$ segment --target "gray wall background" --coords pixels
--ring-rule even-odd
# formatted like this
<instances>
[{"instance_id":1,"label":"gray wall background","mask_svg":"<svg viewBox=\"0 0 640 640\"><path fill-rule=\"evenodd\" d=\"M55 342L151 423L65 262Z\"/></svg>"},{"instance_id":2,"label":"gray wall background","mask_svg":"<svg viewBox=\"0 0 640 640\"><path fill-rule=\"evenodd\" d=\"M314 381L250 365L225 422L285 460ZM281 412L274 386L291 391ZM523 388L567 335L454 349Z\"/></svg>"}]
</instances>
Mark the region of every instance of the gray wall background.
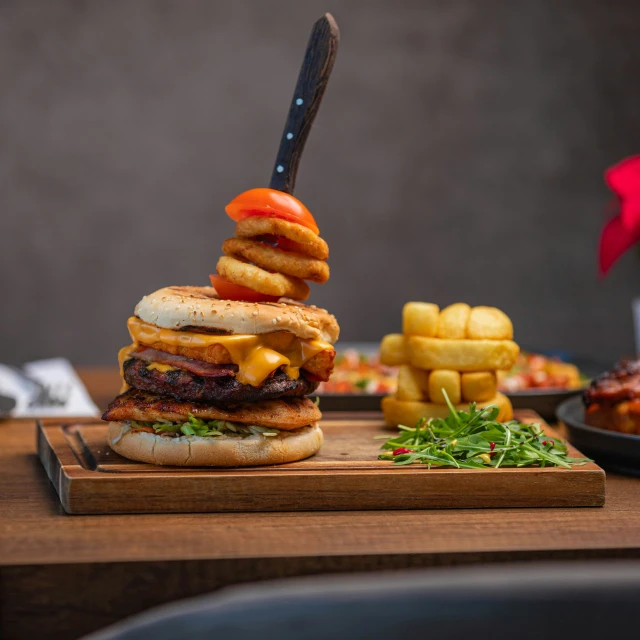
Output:
<instances>
[{"instance_id":1,"label":"gray wall background","mask_svg":"<svg viewBox=\"0 0 640 640\"><path fill-rule=\"evenodd\" d=\"M227 201L246 188L266 186L311 24L327 9L335 14L343 37L332 80L302 161L296 193L314 213L331 250L332 280L313 290L311 302L330 308L338 316L345 340L373 340L399 328L402 303L411 299L498 305L512 316L520 343L611 359L633 351L630 299L640 293L640 266L637 251L625 257L604 282L597 279L596 244L609 194L602 180L603 169L627 154L640 153L640 4L629 0L440 0L174 1L5 0L0 2L0 301L0 360L11 362L64 354L77 364L111 363L126 340L125 321L140 296L168 284L205 284L234 225L222 212Z\"/></svg>"}]
</instances>

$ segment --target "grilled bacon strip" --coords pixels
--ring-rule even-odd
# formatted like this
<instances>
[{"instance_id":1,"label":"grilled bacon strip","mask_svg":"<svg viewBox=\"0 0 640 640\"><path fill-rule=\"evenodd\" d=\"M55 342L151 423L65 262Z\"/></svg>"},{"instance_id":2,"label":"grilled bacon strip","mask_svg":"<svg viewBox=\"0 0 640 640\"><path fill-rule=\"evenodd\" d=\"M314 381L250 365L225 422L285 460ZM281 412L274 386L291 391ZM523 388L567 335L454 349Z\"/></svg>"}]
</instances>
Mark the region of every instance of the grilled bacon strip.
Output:
<instances>
[{"instance_id":1,"label":"grilled bacon strip","mask_svg":"<svg viewBox=\"0 0 640 640\"><path fill-rule=\"evenodd\" d=\"M593 380L582 396L587 407L597 404L602 405L611 405L625 401L640 400L640 360L635 361L623 361L619 363L611 370L602 374Z\"/></svg>"},{"instance_id":2,"label":"grilled bacon strip","mask_svg":"<svg viewBox=\"0 0 640 640\"><path fill-rule=\"evenodd\" d=\"M148 363L154 362L175 367L202 377L223 377L234 376L238 369L238 365L232 364L213 364L179 355L172 354L148 347L142 346L132 353L132 357Z\"/></svg>"}]
</instances>

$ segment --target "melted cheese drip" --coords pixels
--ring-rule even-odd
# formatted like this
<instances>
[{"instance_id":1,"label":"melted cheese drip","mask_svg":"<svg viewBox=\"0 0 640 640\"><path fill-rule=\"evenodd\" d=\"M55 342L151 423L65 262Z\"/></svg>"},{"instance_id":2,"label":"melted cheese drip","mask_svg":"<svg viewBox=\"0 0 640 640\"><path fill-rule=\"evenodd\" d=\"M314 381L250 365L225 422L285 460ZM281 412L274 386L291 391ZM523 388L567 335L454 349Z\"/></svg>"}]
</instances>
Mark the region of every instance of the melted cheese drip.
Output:
<instances>
[{"instance_id":1,"label":"melted cheese drip","mask_svg":"<svg viewBox=\"0 0 640 640\"><path fill-rule=\"evenodd\" d=\"M122 378L122 385L119 393L123 393L129 389L129 385L124 381L124 375L123 366L125 361L129 358L131 354L138 347L134 344L121 348L118 353L118 360L120 377Z\"/></svg>"},{"instance_id":2,"label":"melted cheese drip","mask_svg":"<svg viewBox=\"0 0 640 640\"><path fill-rule=\"evenodd\" d=\"M273 372L281 366L285 366L286 373L293 379L299 378L299 370L309 360L321 351L334 349L331 344L321 340L303 340L286 331L280 331L269 334L253 335L225 335L221 336L203 333L165 329L146 323L135 317L130 317L127 324L134 344L127 349L133 349L139 344L150 346L156 343L161 343L172 346L194 349L205 349L214 345L220 345L228 351L231 361L240 368L236 377L240 383L258 386Z\"/></svg>"},{"instance_id":3,"label":"melted cheese drip","mask_svg":"<svg viewBox=\"0 0 640 640\"><path fill-rule=\"evenodd\" d=\"M152 370L157 370L161 372L165 372L177 369L171 365L153 362L147 366L146 369L151 371Z\"/></svg>"}]
</instances>

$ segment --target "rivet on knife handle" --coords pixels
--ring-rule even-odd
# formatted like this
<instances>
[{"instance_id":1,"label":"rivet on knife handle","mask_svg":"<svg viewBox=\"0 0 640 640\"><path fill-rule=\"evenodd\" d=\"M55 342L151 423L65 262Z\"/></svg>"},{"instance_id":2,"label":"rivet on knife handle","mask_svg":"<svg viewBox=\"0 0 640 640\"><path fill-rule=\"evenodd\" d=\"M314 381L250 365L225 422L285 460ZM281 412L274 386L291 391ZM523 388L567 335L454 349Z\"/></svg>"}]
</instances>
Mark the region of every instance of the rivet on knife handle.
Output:
<instances>
[{"instance_id":1,"label":"rivet on knife handle","mask_svg":"<svg viewBox=\"0 0 640 640\"><path fill-rule=\"evenodd\" d=\"M339 30L337 24L331 14L327 13L314 24L306 50L304 60L295 89L270 182L271 188L289 193L293 193L299 162L310 130L324 94L337 53L339 38Z\"/></svg>"}]
</instances>

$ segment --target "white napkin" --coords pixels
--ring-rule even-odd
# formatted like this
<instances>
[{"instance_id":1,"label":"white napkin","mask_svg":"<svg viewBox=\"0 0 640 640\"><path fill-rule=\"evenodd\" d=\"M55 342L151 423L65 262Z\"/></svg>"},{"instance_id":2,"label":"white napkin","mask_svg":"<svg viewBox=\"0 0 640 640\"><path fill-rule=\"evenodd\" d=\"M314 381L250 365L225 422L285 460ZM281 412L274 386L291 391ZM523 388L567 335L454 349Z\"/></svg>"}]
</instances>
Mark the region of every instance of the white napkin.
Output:
<instances>
[{"instance_id":1,"label":"white napkin","mask_svg":"<svg viewBox=\"0 0 640 640\"><path fill-rule=\"evenodd\" d=\"M99 415L99 411L69 361L63 358L53 358L27 363L22 368L25 373L50 389L53 395L65 400L65 404L57 406L29 406L33 399L38 395L39 389L37 385L30 382L10 367L0 364L0 394L13 397L16 401L16 405L11 413L12 417L20 418L25 417L86 417Z\"/></svg>"}]
</instances>

